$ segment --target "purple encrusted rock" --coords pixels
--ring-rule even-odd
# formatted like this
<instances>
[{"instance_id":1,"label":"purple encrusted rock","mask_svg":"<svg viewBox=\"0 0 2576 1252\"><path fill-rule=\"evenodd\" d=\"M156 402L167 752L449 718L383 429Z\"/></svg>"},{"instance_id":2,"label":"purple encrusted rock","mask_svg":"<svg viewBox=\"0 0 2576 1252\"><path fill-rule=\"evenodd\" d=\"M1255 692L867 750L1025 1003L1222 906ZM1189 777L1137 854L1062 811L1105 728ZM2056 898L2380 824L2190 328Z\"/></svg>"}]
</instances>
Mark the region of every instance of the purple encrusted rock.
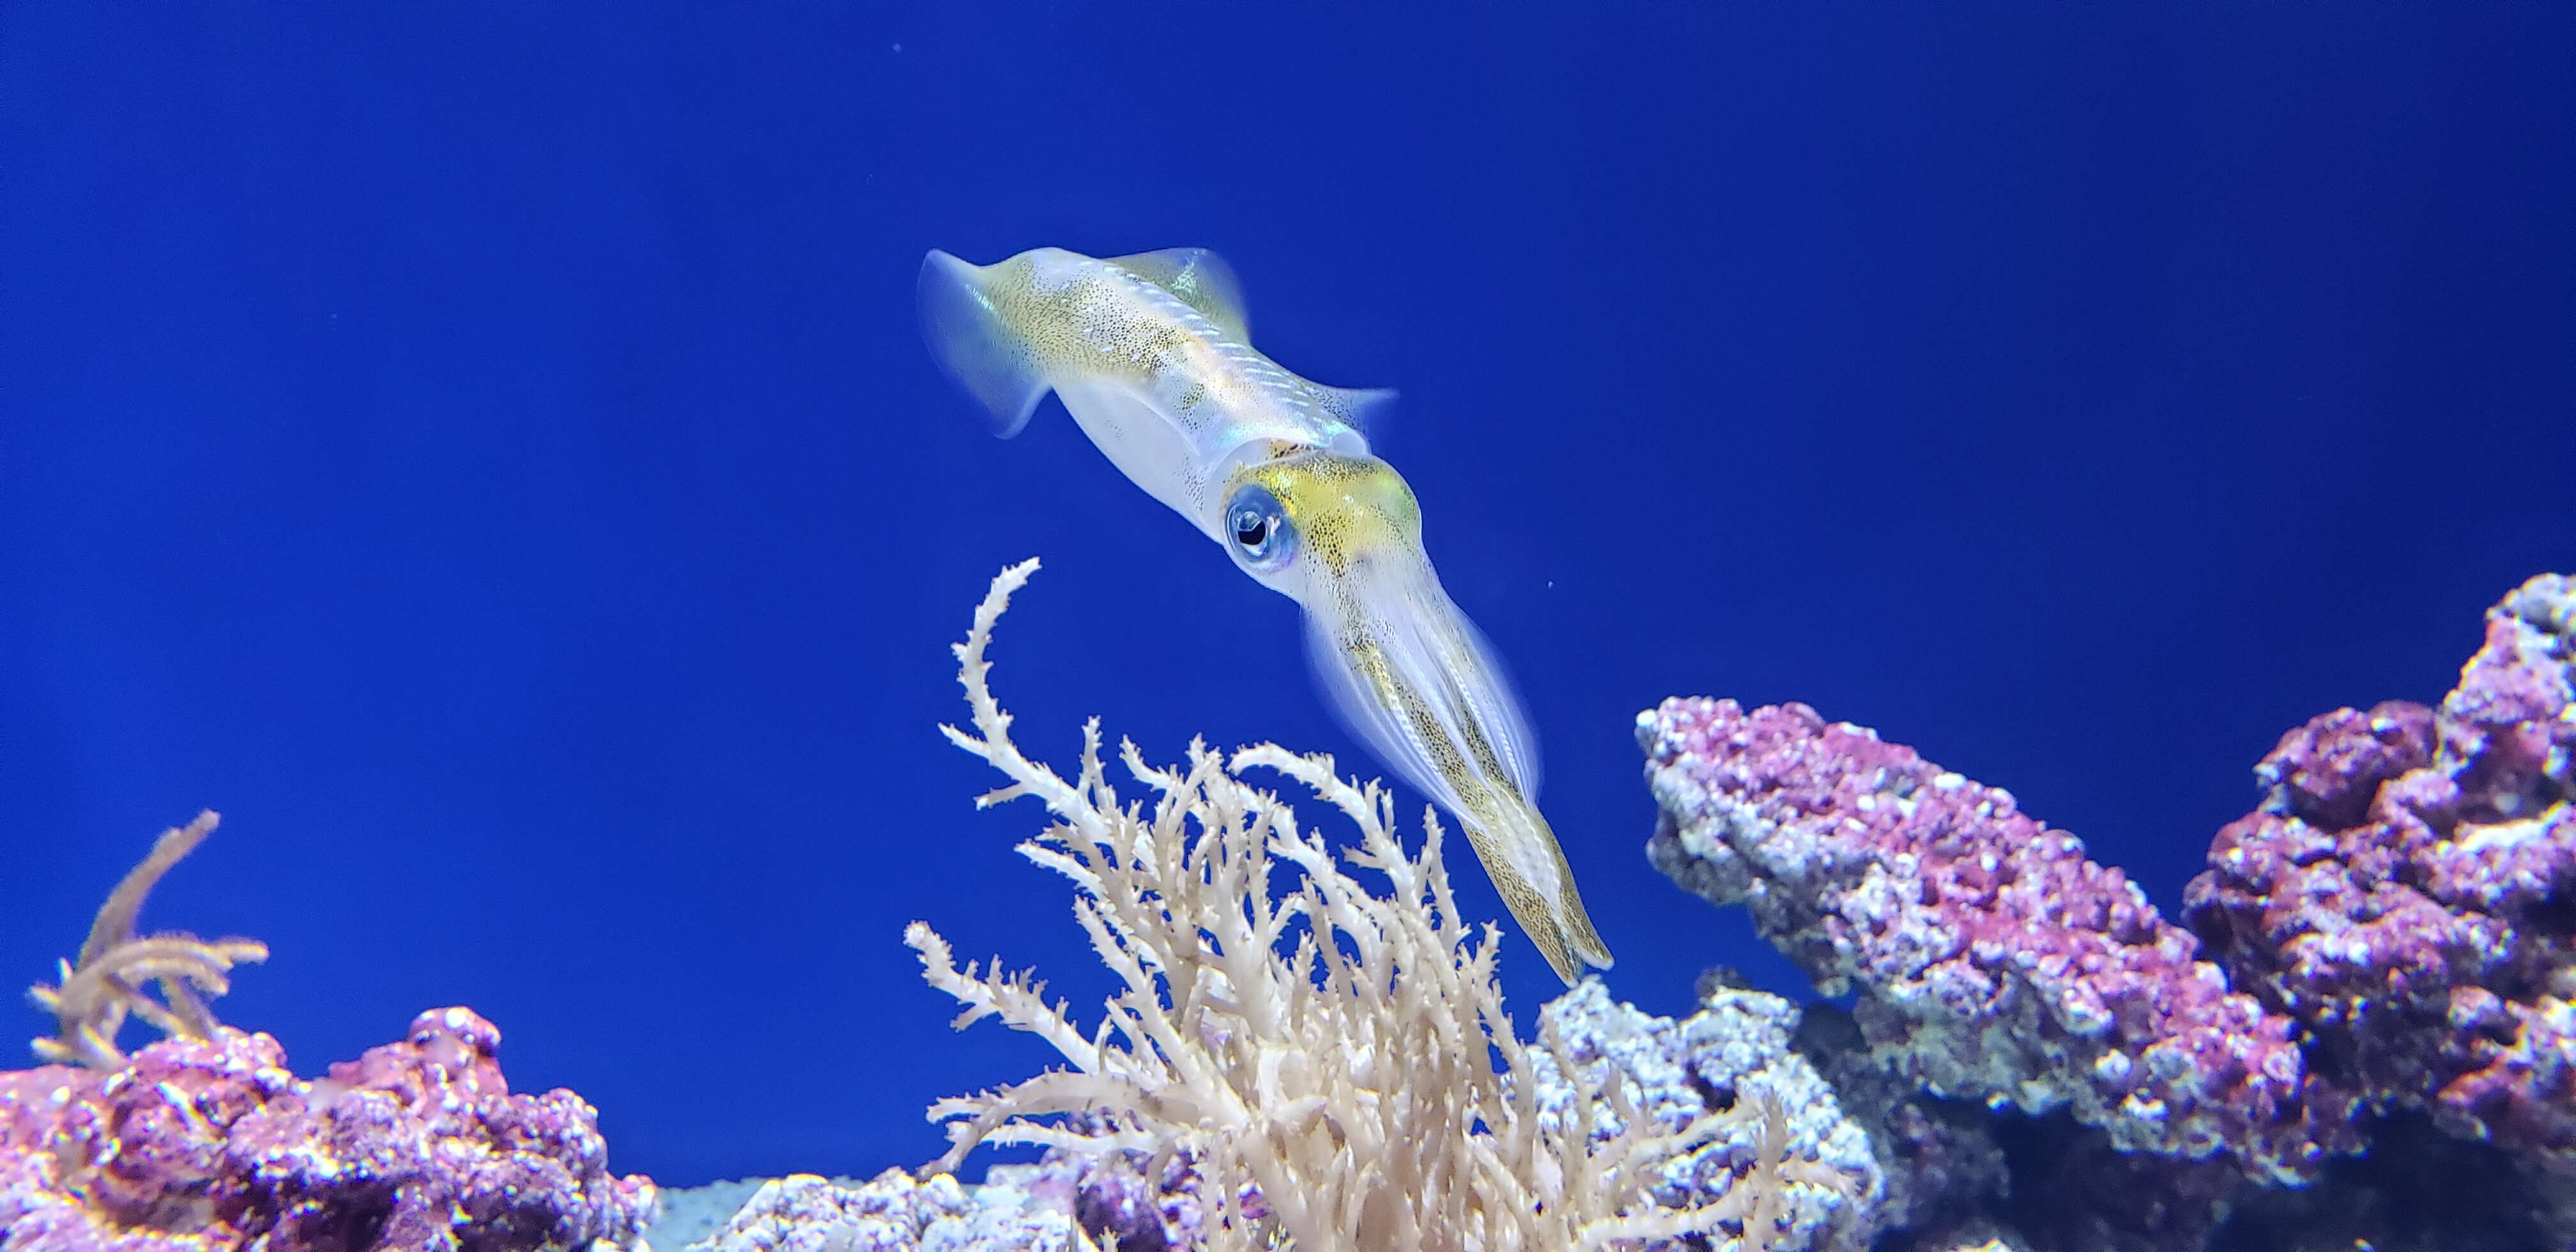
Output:
<instances>
[{"instance_id":1,"label":"purple encrusted rock","mask_svg":"<svg viewBox=\"0 0 2576 1252\"><path fill-rule=\"evenodd\" d=\"M1159 1179L1145 1176L1151 1160L1141 1153L1120 1152L1082 1166L1074 1198L1074 1213L1081 1227L1098 1241L1115 1237L1119 1248L1134 1248L1142 1252L1188 1249L1198 1246L1206 1210L1199 1193L1203 1181L1190 1158L1177 1155L1165 1165ZM1269 1208L1257 1191L1247 1187L1236 1199L1243 1213L1266 1216Z\"/></svg>"},{"instance_id":2,"label":"purple encrusted rock","mask_svg":"<svg viewBox=\"0 0 2576 1252\"><path fill-rule=\"evenodd\" d=\"M1648 852L1659 869L1717 904L1745 903L1762 934L1798 962L1828 995L1859 988L1854 1014L1880 1063L1943 1095L2009 1103L2035 1114L2062 1107L2124 1148L2199 1158L2227 1151L2253 1176L2289 1181L2310 1176L2328 1151L2351 1147L2350 1103L2313 1091L2288 1020L2231 989L2189 934L2167 922L2119 871L2087 860L2079 839L2022 814L2010 793L1973 783L1855 725L1829 722L1798 703L1747 711L1731 700L1673 699L1638 719L1661 819Z\"/></svg>"},{"instance_id":3,"label":"purple encrusted rock","mask_svg":"<svg viewBox=\"0 0 2576 1252\"><path fill-rule=\"evenodd\" d=\"M2184 917L2237 982L2301 1026L2318 1076L2384 1107L2426 1108L2452 1134L2494 1142L2557 1178L2576 1178L2576 872L2576 579L2547 575L2528 582L2488 612L2485 642L2438 711L2386 703L2363 715L2342 709L2291 733L2257 771L2272 790L2259 810L2225 827L2187 895ZM2362 762L2319 791L2299 781L2325 761Z\"/></svg>"},{"instance_id":4,"label":"purple encrusted rock","mask_svg":"<svg viewBox=\"0 0 2576 1252\"><path fill-rule=\"evenodd\" d=\"M311 1082L296 1078L274 1038L221 1027L208 1039L170 1038L135 1053L123 1069L104 1072L55 1066L0 1074L0 1244L16 1252L188 1252L256 1247L268 1252L355 1252L360 1249L486 1252L638 1242L656 1204L650 1180L610 1175L593 1110L568 1090L536 1096L510 1095L497 1061L499 1030L467 1009L452 1008L420 1014L405 1041L379 1047Z\"/></svg>"},{"instance_id":5,"label":"purple encrusted rock","mask_svg":"<svg viewBox=\"0 0 2576 1252\"><path fill-rule=\"evenodd\" d=\"M2287 733L2256 769L2257 779L2271 791L2266 806L2326 829L2342 829L2363 822L2380 785L2428 763L2432 759L2435 729L2434 710L2407 701L2386 701L2365 712L2347 708L2323 715Z\"/></svg>"},{"instance_id":6,"label":"purple encrusted rock","mask_svg":"<svg viewBox=\"0 0 2576 1252\"><path fill-rule=\"evenodd\" d=\"M1148 1176L1156 1164L1151 1154L1129 1150L1077 1154L1051 1147L1042 1159L1047 1178L1064 1189L1062 1197L1081 1228L1097 1242L1115 1239L1119 1248L1151 1252L1196 1248L1207 1210L1200 1194L1203 1180L1189 1154L1176 1152L1160 1164L1160 1174ZM1269 1208L1256 1189L1245 1185L1236 1198L1245 1213L1265 1216ZM1088 1131L1107 1130L1107 1120L1096 1113L1078 1112L1066 1115L1066 1124Z\"/></svg>"}]
</instances>

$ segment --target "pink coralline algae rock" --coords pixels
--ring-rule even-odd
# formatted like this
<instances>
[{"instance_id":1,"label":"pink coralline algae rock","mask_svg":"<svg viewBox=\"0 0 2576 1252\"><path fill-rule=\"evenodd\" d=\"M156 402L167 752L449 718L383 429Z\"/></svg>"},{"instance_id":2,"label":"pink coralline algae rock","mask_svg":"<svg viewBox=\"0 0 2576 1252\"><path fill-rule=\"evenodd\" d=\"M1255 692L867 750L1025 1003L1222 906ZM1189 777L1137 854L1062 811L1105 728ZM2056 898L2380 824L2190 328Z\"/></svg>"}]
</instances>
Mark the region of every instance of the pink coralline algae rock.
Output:
<instances>
[{"instance_id":1,"label":"pink coralline algae rock","mask_svg":"<svg viewBox=\"0 0 2576 1252\"><path fill-rule=\"evenodd\" d=\"M360 1252L365 1249L476 1252L637 1244L656 1203L649 1179L611 1176L593 1110L570 1091L511 1096L497 1062L498 1029L466 1009L422 1013L404 1042L381 1046L308 1082L286 1069L282 1048L269 1036L219 1028L212 1039L168 1039L136 1053L123 1070L104 1072L58 1066L0 1073L0 1246L12 1252L190 1252L257 1247L264 1252Z\"/></svg>"},{"instance_id":2,"label":"pink coralline algae rock","mask_svg":"<svg viewBox=\"0 0 2576 1252\"><path fill-rule=\"evenodd\" d=\"M1854 1016L1878 1062L1940 1094L2045 1112L2062 1107L2122 1148L2201 1158L2227 1151L2253 1176L2289 1181L2311 1176L2328 1151L2349 1148L2349 1102L2311 1102L2314 1091L2287 1019L2233 990L2190 935L2164 920L2121 871L2088 861L2078 839L2020 813L2011 794L1966 780L1859 726L1828 723L1803 704L1745 710L1731 700L1675 699L1638 719L1661 817L1648 854L1663 872L1717 904L1745 903L1759 930L1831 994L1859 987Z\"/></svg>"},{"instance_id":3,"label":"pink coralline algae rock","mask_svg":"<svg viewBox=\"0 0 2576 1252\"><path fill-rule=\"evenodd\" d=\"M2576 579L2548 575L2528 581L2488 613L2486 640L2438 711L2400 702L2327 714L2288 734L2256 770L2270 793L2258 811L2223 828L2188 896L2183 916L2240 985L2301 1025L2318 1075L2383 1107L2422 1107L2453 1134L2492 1141L2561 1176L2576 1175L2576 845Z\"/></svg>"}]
</instances>

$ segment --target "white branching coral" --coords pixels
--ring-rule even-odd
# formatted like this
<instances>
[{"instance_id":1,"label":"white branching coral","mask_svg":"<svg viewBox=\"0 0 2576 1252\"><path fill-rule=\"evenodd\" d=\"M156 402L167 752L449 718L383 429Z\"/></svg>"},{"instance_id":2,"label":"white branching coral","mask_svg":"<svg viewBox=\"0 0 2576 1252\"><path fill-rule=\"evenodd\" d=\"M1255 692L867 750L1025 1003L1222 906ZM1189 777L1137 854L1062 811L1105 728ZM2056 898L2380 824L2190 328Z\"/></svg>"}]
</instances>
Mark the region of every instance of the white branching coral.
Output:
<instances>
[{"instance_id":1,"label":"white branching coral","mask_svg":"<svg viewBox=\"0 0 2576 1252\"><path fill-rule=\"evenodd\" d=\"M1012 780L978 804L1038 797L1056 823L1019 850L1077 884L1075 916L1120 985L1098 1026L1086 1031L1028 975L958 967L945 940L919 921L905 932L931 984L964 1003L959 1029L988 1016L1047 1040L1069 1068L932 1107L953 1147L932 1169L951 1170L980 1142L1035 1144L1081 1153L1147 1152L1151 1179L1177 1154L1196 1163L1208 1247L1509 1252L1618 1246L1697 1233L1721 1247L1749 1221L1741 1247L1767 1246L1774 1206L1761 1202L1767 1160L1719 1200L1691 1209L1659 1208L1647 1191L1660 1164L1723 1133L1726 1117L1704 1117L1676 1130L1637 1114L1624 1082L1577 1092L1564 1117L1540 1115L1527 1046L1514 1036L1494 977L1498 929L1464 924L1448 886L1437 814L1426 813L1420 853L1403 852L1385 789L1336 777L1331 760L1262 744L1225 757L1193 741L1185 769L1153 769L1125 742L1120 759L1152 800L1122 800L1106 775L1097 720L1087 726L1080 769L1071 781L1021 754L987 685L986 650L994 624L1037 561L1004 570L976 612L970 637L956 648L974 729L943 731ZM1284 801L1243 779L1254 768L1299 781L1355 825L1359 844L1341 859L1386 881L1382 894L1354 879ZM1546 1027L1540 1041L1565 1075L1580 1075ZM1765 1110L1748 1100L1727 1117L1761 1117Z\"/></svg>"}]
</instances>

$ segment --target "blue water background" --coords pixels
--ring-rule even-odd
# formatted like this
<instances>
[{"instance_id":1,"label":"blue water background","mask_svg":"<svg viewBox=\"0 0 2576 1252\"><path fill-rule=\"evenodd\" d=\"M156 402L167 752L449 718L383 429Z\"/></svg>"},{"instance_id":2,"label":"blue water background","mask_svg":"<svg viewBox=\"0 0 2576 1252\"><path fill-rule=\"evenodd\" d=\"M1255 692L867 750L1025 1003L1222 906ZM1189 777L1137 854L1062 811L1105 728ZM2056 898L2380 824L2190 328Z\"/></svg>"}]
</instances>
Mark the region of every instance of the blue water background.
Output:
<instances>
[{"instance_id":1,"label":"blue water background","mask_svg":"<svg viewBox=\"0 0 2576 1252\"><path fill-rule=\"evenodd\" d=\"M996 779L933 731L961 714L947 650L993 571L1032 554L1048 563L1002 630L995 679L1028 748L1064 765L1091 713L1155 757L1272 737L1374 771L1309 689L1292 610L1108 467L1052 404L1017 442L993 441L920 350L910 304L920 254L1215 246L1240 270L1260 346L1318 381L1404 390L1380 449L1411 478L1447 585L1517 669L1549 754L1547 806L1618 960L1611 989L1659 1013L1684 1011L1695 971L1724 960L1796 987L1742 920L1675 891L1639 855L1653 822L1630 719L1668 693L1805 700L2013 792L2174 906L2212 831L2254 800L2248 768L2288 726L2343 703L2440 696L2479 637L2479 610L2527 574L2576 567L2576 10L2558 6L1620 4L1483 6L827 5L6 6L0 18L0 983L43 976L156 830L214 805L224 830L153 899L146 923L269 940L222 1013L280 1036L306 1073L396 1035L416 1010L462 1001L498 1021L520 1086L572 1085L601 1107L616 1164L677 1182L784 1169L863 1172L936 1154L928 1101L1035 1073L1051 1056L990 1023L957 1037L898 934L926 918L968 955L1037 965L1089 1015L1103 986L1055 878L1008 853L1041 813L969 806ZM1557 985L1515 934L1505 980L1522 1021ZM1461 869L1465 907L1504 916L1482 874ZM10 1052L43 1021L0 1010Z\"/></svg>"}]
</instances>

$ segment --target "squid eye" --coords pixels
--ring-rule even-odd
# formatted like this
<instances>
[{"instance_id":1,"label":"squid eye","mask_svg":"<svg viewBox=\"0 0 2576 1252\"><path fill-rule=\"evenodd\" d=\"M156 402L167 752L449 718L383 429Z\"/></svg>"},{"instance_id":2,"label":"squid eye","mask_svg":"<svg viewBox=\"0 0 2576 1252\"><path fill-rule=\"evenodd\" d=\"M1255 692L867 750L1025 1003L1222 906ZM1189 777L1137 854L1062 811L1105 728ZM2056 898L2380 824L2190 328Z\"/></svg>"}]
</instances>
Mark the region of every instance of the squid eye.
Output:
<instances>
[{"instance_id":1,"label":"squid eye","mask_svg":"<svg viewBox=\"0 0 2576 1252\"><path fill-rule=\"evenodd\" d=\"M1248 484L1235 493L1226 510L1226 532L1240 558L1254 569L1267 570L1283 567L1294 555L1297 547L1295 528L1272 492L1256 484Z\"/></svg>"}]
</instances>

